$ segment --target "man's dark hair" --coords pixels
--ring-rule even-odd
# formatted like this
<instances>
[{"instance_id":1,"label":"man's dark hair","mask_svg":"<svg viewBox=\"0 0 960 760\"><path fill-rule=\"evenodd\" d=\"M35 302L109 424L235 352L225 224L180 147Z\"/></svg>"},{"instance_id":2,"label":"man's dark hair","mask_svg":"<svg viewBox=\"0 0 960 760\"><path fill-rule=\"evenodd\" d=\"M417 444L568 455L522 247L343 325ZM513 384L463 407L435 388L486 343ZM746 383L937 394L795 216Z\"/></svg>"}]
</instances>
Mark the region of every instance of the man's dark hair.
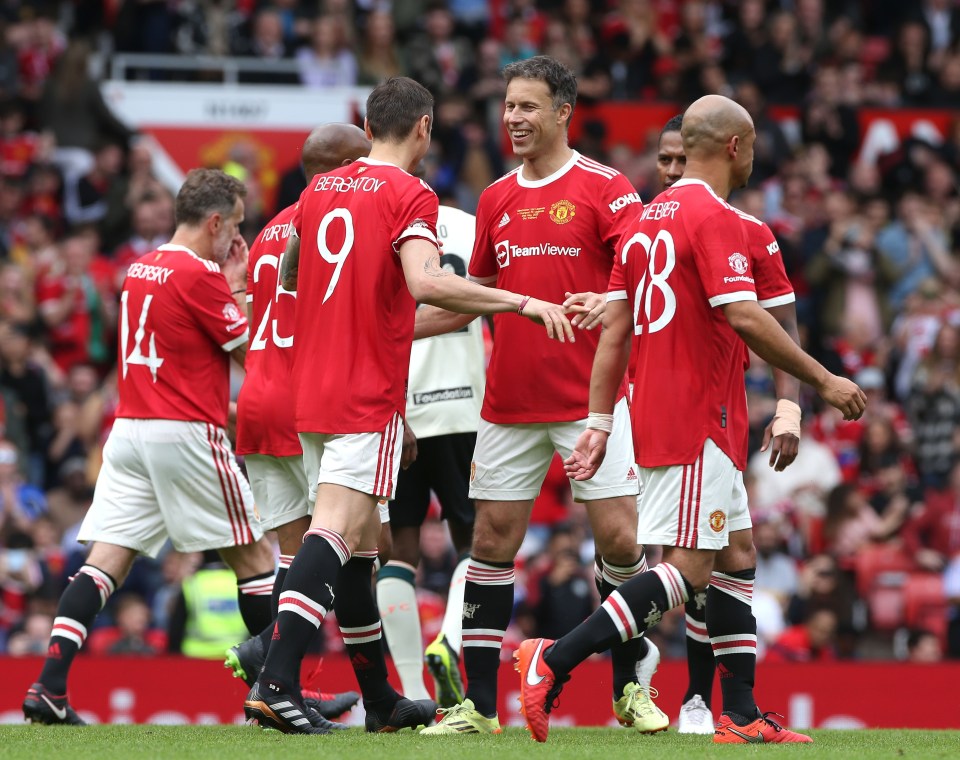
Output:
<instances>
[{"instance_id":1,"label":"man's dark hair","mask_svg":"<svg viewBox=\"0 0 960 760\"><path fill-rule=\"evenodd\" d=\"M224 216L229 216L233 213L237 199L246 197L246 188L241 181L217 169L193 169L188 174L176 198L175 215L177 225L196 225L201 223L212 214L218 212Z\"/></svg>"},{"instance_id":2,"label":"man's dark hair","mask_svg":"<svg viewBox=\"0 0 960 760\"><path fill-rule=\"evenodd\" d=\"M577 93L577 84L576 77L570 69L557 60L548 56L536 56L531 58L515 62L508 65L503 69L503 77L508 85L514 78L520 78L543 81L547 84L552 98L552 103L554 110L560 109L564 103L569 103L571 107L571 115L567 122L568 126L576 103Z\"/></svg>"},{"instance_id":3,"label":"man's dark hair","mask_svg":"<svg viewBox=\"0 0 960 760\"><path fill-rule=\"evenodd\" d=\"M368 97L366 107L366 117L370 132L375 139L391 142L400 142L407 138L413 128L424 115L433 117L434 99L429 90L417 82L407 77L392 77L375 88Z\"/></svg>"},{"instance_id":4,"label":"man's dark hair","mask_svg":"<svg viewBox=\"0 0 960 760\"><path fill-rule=\"evenodd\" d=\"M665 124L660 133L661 138L665 133L672 132L680 132L682 127L683 114L681 113L674 116Z\"/></svg>"}]
</instances>

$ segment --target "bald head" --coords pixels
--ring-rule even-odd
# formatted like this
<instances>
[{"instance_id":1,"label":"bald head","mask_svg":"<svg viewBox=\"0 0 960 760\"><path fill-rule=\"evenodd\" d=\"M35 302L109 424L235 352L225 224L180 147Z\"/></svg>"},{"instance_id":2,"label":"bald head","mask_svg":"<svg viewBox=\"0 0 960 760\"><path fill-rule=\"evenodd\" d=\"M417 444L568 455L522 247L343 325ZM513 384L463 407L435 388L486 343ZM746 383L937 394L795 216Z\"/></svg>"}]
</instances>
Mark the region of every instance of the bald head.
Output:
<instances>
[{"instance_id":1,"label":"bald head","mask_svg":"<svg viewBox=\"0 0 960 760\"><path fill-rule=\"evenodd\" d=\"M309 178L316 174L328 172L368 155L371 145L363 130L353 125L340 123L330 123L318 127L311 132L304 143L302 150L302 159L305 175Z\"/></svg>"},{"instance_id":2,"label":"bald head","mask_svg":"<svg viewBox=\"0 0 960 760\"><path fill-rule=\"evenodd\" d=\"M753 129L753 122L747 110L731 99L718 95L708 95L699 99L689 106L683 116L681 132L684 150L688 157L705 158L721 153L725 150L732 137L737 136L742 138Z\"/></svg>"}]
</instances>

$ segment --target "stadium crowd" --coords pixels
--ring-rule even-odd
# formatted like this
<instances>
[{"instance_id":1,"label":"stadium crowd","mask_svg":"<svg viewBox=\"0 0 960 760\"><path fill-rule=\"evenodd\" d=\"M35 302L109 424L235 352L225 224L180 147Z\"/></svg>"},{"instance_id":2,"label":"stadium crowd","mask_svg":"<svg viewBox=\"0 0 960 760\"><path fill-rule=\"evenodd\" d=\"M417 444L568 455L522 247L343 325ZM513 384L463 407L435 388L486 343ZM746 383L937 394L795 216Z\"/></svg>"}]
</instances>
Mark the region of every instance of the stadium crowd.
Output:
<instances>
[{"instance_id":1,"label":"stadium crowd","mask_svg":"<svg viewBox=\"0 0 960 760\"><path fill-rule=\"evenodd\" d=\"M839 2L816 0L526 0L425 2L317 1L24 2L0 7L0 495L0 652L17 655L45 653L57 599L85 553L74 537L90 499L116 400L117 299L126 264L168 240L174 226L172 194L153 174L149 149L104 106L87 65L90 50L249 56L297 63L295 72L246 74L248 81L316 87L377 83L392 75L405 74L427 85L438 98L433 148L425 163L426 177L445 203L473 212L480 191L513 163L500 141L504 65L543 51L577 72L581 102L653 100L682 105L705 93L729 94L750 110L759 131L754 176L732 203L767 221L776 234L795 290L804 344L825 365L854 379L871 397L865 417L849 424L805 394L803 437L797 462L776 474L758 452L746 472L759 554L754 607L765 658L796 661L893 656L928 662L960 649L960 116L942 141L915 135L892 150L863 158L857 110L867 106L960 108L960 5L950 0ZM518 560L517 599L509 639L561 636L594 609L593 546L583 508L571 501L562 468L554 466L538 502L531 532ZM200 567L202 557L169 551L158 561L138 560L103 629L91 636L86 652L144 654L163 651L181 583ZM425 640L435 636L455 558L440 522L425 527L419 581ZM645 200L655 195L656 134L642 152L603 143L603 124L587 124L577 149L624 172ZM755 358L747 377L754 452L776 402L769 370ZM652 633L666 656L684 657L683 614L673 614ZM769 115L768 105L797 107L799 129L785 129ZM278 209L299 193L296 166L291 169ZM275 209L263 208L246 219L251 238ZM237 167L255 195L256 165ZM145 68L136 75L162 79L163 72Z\"/></svg>"}]
</instances>

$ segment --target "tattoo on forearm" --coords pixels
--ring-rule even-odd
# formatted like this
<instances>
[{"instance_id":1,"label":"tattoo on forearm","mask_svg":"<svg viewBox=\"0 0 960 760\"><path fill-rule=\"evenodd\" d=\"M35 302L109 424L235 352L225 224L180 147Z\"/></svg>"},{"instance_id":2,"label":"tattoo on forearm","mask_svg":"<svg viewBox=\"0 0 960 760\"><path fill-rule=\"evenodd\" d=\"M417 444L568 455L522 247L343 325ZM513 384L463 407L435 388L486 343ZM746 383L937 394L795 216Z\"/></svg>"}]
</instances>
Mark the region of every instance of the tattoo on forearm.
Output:
<instances>
[{"instance_id":1,"label":"tattoo on forearm","mask_svg":"<svg viewBox=\"0 0 960 760\"><path fill-rule=\"evenodd\" d=\"M440 265L440 255L434 255L425 261L424 266L424 272L428 275L434 277L445 277L450 275L451 273Z\"/></svg>"}]
</instances>

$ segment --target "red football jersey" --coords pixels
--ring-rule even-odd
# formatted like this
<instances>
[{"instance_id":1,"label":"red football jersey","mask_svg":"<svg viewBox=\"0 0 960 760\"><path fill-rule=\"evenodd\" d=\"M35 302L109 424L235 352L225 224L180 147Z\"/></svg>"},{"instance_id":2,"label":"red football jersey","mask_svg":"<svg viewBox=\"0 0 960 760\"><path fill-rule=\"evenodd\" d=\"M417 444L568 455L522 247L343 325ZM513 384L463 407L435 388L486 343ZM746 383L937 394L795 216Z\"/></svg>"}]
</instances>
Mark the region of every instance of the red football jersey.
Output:
<instances>
[{"instance_id":1,"label":"red football jersey","mask_svg":"<svg viewBox=\"0 0 960 760\"><path fill-rule=\"evenodd\" d=\"M403 415L416 305L406 285L398 250L405 240L420 237L435 245L439 199L426 184L394 165L363 157L351 165L314 178L303 193L294 216L294 228L301 239L296 316L293 378L296 395L296 423L298 432L329 433L382 432L395 412Z\"/></svg>"},{"instance_id":2,"label":"red football jersey","mask_svg":"<svg viewBox=\"0 0 960 760\"><path fill-rule=\"evenodd\" d=\"M119 339L118 417L196 421L208 422L222 427L226 426L229 397L229 352L248 341L247 320L238 307L217 264L200 258L190 249L175 245L164 245L134 262L128 269L121 296Z\"/></svg>"},{"instance_id":3,"label":"red football jersey","mask_svg":"<svg viewBox=\"0 0 960 760\"><path fill-rule=\"evenodd\" d=\"M473 279L518 293L561 304L567 292L605 292L618 243L629 216L638 214L640 199L630 182L619 172L574 152L570 160L551 176L537 181L525 180L519 167L485 189L478 204L475 246L468 272ZM539 423L578 420L588 415L590 373L601 330L577 331L575 344L548 340L543 327L513 314L496 314L494 341L481 417L490 422L506 424Z\"/></svg>"},{"instance_id":4,"label":"red football jersey","mask_svg":"<svg viewBox=\"0 0 960 760\"><path fill-rule=\"evenodd\" d=\"M245 364L246 375L238 397L236 454L258 454L281 457L301 455L302 451L296 431L291 379L293 356L296 293L285 290L280 283L280 272L283 255L291 232L296 205L291 205L282 211L266 225L251 247L248 260L247 301L253 329Z\"/></svg>"},{"instance_id":5,"label":"red football jersey","mask_svg":"<svg viewBox=\"0 0 960 760\"><path fill-rule=\"evenodd\" d=\"M748 424L744 378L744 345L717 307L731 302L757 299L745 225L739 214L700 180L680 180L646 206L618 257L610 281L609 300L628 299L634 318L637 361L631 413L637 462L644 467L693 464L709 436L741 471L746 465Z\"/></svg>"},{"instance_id":6,"label":"red football jersey","mask_svg":"<svg viewBox=\"0 0 960 760\"><path fill-rule=\"evenodd\" d=\"M768 308L795 302L794 290L785 270L778 242L769 227L759 219L734 208L742 218L746 230L757 298L761 307ZM628 382L634 382L638 352L638 342L632 342L628 371ZM750 353L744 344L745 357Z\"/></svg>"}]
</instances>

